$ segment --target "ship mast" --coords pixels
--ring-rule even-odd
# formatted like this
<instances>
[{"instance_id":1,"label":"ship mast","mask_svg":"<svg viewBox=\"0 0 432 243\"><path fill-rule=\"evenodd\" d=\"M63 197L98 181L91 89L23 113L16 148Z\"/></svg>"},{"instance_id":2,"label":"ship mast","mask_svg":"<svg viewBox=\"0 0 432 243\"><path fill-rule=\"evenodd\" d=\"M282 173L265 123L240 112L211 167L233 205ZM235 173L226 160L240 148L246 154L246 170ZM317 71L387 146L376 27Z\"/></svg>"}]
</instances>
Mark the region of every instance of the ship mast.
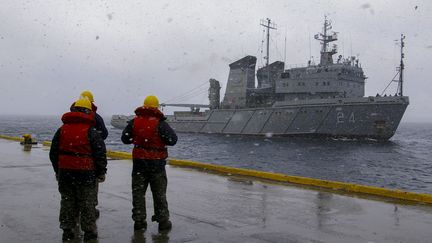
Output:
<instances>
[{"instance_id":1,"label":"ship mast","mask_svg":"<svg viewBox=\"0 0 432 243\"><path fill-rule=\"evenodd\" d=\"M272 19L266 18L266 20L261 20L260 25L265 27L266 29L267 27L267 33L266 58L266 65L268 73L268 79L270 82L270 74L269 61L270 57L269 57L270 33L270 29L272 29L276 30L276 24L272 23L271 20Z\"/></svg>"},{"instance_id":2,"label":"ship mast","mask_svg":"<svg viewBox=\"0 0 432 243\"><path fill-rule=\"evenodd\" d=\"M337 40L337 33L335 32L328 34L328 31L332 29L331 22L332 21L327 20L327 16L325 16L325 19L323 29L323 33L319 33L314 36L315 40L320 40L322 44L321 52L320 65L324 65L333 64L332 54L333 55L337 53L337 47L335 44L331 50L328 50L328 45L329 43Z\"/></svg>"},{"instance_id":3,"label":"ship mast","mask_svg":"<svg viewBox=\"0 0 432 243\"><path fill-rule=\"evenodd\" d=\"M401 37L400 42L401 40L400 49L401 47L400 52L401 57L400 61L399 74L398 91L399 96L403 96L403 78L404 62L403 64L404 55L403 50L405 43L404 44L405 35L401 34Z\"/></svg>"},{"instance_id":4,"label":"ship mast","mask_svg":"<svg viewBox=\"0 0 432 243\"><path fill-rule=\"evenodd\" d=\"M403 60L404 58L404 54L403 49L405 45L404 38L405 40L405 35L401 34L400 43L400 66L396 68L397 73L394 76L390 82L382 92L381 95L383 95L388 88L393 82L397 82L398 84L397 90L396 91L396 95L401 96L403 96L403 78L404 64ZM399 74L399 79L394 79L398 76Z\"/></svg>"}]
</instances>

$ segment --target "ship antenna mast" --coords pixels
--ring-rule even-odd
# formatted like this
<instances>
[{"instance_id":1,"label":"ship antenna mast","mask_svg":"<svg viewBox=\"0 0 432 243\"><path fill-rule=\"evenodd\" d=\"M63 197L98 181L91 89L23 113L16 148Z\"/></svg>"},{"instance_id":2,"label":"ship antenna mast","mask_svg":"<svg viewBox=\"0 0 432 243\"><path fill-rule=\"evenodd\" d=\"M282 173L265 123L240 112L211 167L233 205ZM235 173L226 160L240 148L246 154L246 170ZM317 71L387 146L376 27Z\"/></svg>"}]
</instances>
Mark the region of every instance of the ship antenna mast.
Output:
<instances>
[{"instance_id":1,"label":"ship antenna mast","mask_svg":"<svg viewBox=\"0 0 432 243\"><path fill-rule=\"evenodd\" d=\"M332 28L331 21L327 20L327 16L325 16L325 19L323 29L323 33L319 33L314 36L315 39L321 41L322 45L321 52L320 65L326 65L333 64L332 54L333 55L337 53L337 46L333 44L333 48L329 51L328 46L329 43L337 40L337 34L336 32L328 33Z\"/></svg>"},{"instance_id":2,"label":"ship antenna mast","mask_svg":"<svg viewBox=\"0 0 432 243\"><path fill-rule=\"evenodd\" d=\"M399 78L398 87L399 95L402 96L403 96L403 80L404 62L403 64L404 54L403 49L405 45L404 41L405 37L405 35L401 34L401 37L400 42L401 40L400 47L400 55L401 55L399 71Z\"/></svg>"},{"instance_id":3,"label":"ship antenna mast","mask_svg":"<svg viewBox=\"0 0 432 243\"><path fill-rule=\"evenodd\" d=\"M261 21L260 25L265 27L266 29L267 27L267 37L266 54L266 66L270 65L269 64L269 56L270 34L270 29L276 29L276 24L275 24L270 21L272 20L268 18L265 20L261 20Z\"/></svg>"},{"instance_id":4,"label":"ship antenna mast","mask_svg":"<svg viewBox=\"0 0 432 243\"><path fill-rule=\"evenodd\" d=\"M382 92L381 95L382 96L386 91L393 81L398 83L397 91L396 89L396 95L403 96L403 78L404 64L403 60L404 58L404 54L403 49L405 45L404 38L405 40L405 35L401 34L400 45L400 66L396 68L397 72L390 82ZM399 75L399 79L397 80L394 78L398 77L396 76Z\"/></svg>"},{"instance_id":5,"label":"ship antenna mast","mask_svg":"<svg viewBox=\"0 0 432 243\"><path fill-rule=\"evenodd\" d=\"M270 72L269 63L269 54L270 36L270 29L276 29L276 24L272 23L271 20L272 19L266 18L266 20L262 20L260 21L260 25L265 27L266 29L267 27L267 37L266 54L266 59L267 77L269 82L271 82Z\"/></svg>"}]
</instances>

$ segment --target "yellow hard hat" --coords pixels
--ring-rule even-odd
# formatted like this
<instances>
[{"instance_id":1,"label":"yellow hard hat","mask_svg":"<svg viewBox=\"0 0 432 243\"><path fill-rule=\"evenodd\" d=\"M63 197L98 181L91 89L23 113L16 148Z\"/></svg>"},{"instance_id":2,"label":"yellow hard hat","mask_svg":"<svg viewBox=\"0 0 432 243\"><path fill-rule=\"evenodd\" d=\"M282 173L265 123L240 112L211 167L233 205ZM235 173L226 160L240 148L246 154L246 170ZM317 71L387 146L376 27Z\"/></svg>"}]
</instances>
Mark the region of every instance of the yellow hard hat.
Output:
<instances>
[{"instance_id":1,"label":"yellow hard hat","mask_svg":"<svg viewBox=\"0 0 432 243\"><path fill-rule=\"evenodd\" d=\"M29 134L23 134L24 139L25 138L28 138L32 136Z\"/></svg>"},{"instance_id":2,"label":"yellow hard hat","mask_svg":"<svg viewBox=\"0 0 432 243\"><path fill-rule=\"evenodd\" d=\"M144 107L157 108L159 107L159 101L157 97L153 95L149 95L151 96L147 96L144 101Z\"/></svg>"},{"instance_id":3,"label":"yellow hard hat","mask_svg":"<svg viewBox=\"0 0 432 243\"><path fill-rule=\"evenodd\" d=\"M91 110L92 110L92 105L89 99L85 98L81 98L77 100L74 105L76 107L80 107L85 108Z\"/></svg>"},{"instance_id":4,"label":"yellow hard hat","mask_svg":"<svg viewBox=\"0 0 432 243\"><path fill-rule=\"evenodd\" d=\"M90 91L86 90L82 92L80 96L80 100L82 98L86 98L92 102L94 102L94 100L93 95Z\"/></svg>"}]
</instances>

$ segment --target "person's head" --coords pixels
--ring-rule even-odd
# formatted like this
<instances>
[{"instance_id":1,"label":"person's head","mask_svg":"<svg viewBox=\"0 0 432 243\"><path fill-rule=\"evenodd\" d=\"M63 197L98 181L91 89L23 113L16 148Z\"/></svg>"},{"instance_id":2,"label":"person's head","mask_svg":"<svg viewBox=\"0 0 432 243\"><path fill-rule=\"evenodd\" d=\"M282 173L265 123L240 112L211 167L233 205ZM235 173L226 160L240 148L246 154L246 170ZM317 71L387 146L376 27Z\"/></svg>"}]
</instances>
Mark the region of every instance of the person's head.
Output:
<instances>
[{"instance_id":1,"label":"person's head","mask_svg":"<svg viewBox=\"0 0 432 243\"><path fill-rule=\"evenodd\" d=\"M144 101L143 106L149 108L158 108L159 106L159 101L157 97L153 95L150 95L146 97Z\"/></svg>"},{"instance_id":2,"label":"person's head","mask_svg":"<svg viewBox=\"0 0 432 243\"><path fill-rule=\"evenodd\" d=\"M81 98L74 102L74 104L72 108L71 106L71 111L76 112L82 112L88 114L90 113L92 109L92 105L90 100L86 98Z\"/></svg>"},{"instance_id":3,"label":"person's head","mask_svg":"<svg viewBox=\"0 0 432 243\"><path fill-rule=\"evenodd\" d=\"M80 99L85 98L87 98L90 102L94 102L94 98L92 93L90 91L87 90L83 91L80 95Z\"/></svg>"}]
</instances>

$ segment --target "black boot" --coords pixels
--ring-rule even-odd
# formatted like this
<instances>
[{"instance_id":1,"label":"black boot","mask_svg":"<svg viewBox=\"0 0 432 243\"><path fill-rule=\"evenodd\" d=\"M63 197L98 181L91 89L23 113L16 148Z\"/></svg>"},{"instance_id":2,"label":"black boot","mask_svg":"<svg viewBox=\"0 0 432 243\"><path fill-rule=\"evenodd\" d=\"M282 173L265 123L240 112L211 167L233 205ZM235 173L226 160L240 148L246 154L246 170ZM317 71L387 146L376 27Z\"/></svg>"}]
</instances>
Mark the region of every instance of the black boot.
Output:
<instances>
[{"instance_id":1,"label":"black boot","mask_svg":"<svg viewBox=\"0 0 432 243\"><path fill-rule=\"evenodd\" d=\"M98 235L97 232L93 231L86 231L84 234L84 241L88 241L90 240L97 239Z\"/></svg>"},{"instance_id":2,"label":"black boot","mask_svg":"<svg viewBox=\"0 0 432 243\"><path fill-rule=\"evenodd\" d=\"M161 231L166 231L171 230L172 226L172 224L170 220L164 220L159 222L158 230Z\"/></svg>"},{"instance_id":3,"label":"black boot","mask_svg":"<svg viewBox=\"0 0 432 243\"><path fill-rule=\"evenodd\" d=\"M75 237L75 236L74 232L70 229L64 229L62 237L62 240L65 241L73 240Z\"/></svg>"},{"instance_id":4,"label":"black boot","mask_svg":"<svg viewBox=\"0 0 432 243\"><path fill-rule=\"evenodd\" d=\"M146 230L147 228L147 222L145 221L135 221L134 225L134 229L135 231L142 230Z\"/></svg>"}]
</instances>

